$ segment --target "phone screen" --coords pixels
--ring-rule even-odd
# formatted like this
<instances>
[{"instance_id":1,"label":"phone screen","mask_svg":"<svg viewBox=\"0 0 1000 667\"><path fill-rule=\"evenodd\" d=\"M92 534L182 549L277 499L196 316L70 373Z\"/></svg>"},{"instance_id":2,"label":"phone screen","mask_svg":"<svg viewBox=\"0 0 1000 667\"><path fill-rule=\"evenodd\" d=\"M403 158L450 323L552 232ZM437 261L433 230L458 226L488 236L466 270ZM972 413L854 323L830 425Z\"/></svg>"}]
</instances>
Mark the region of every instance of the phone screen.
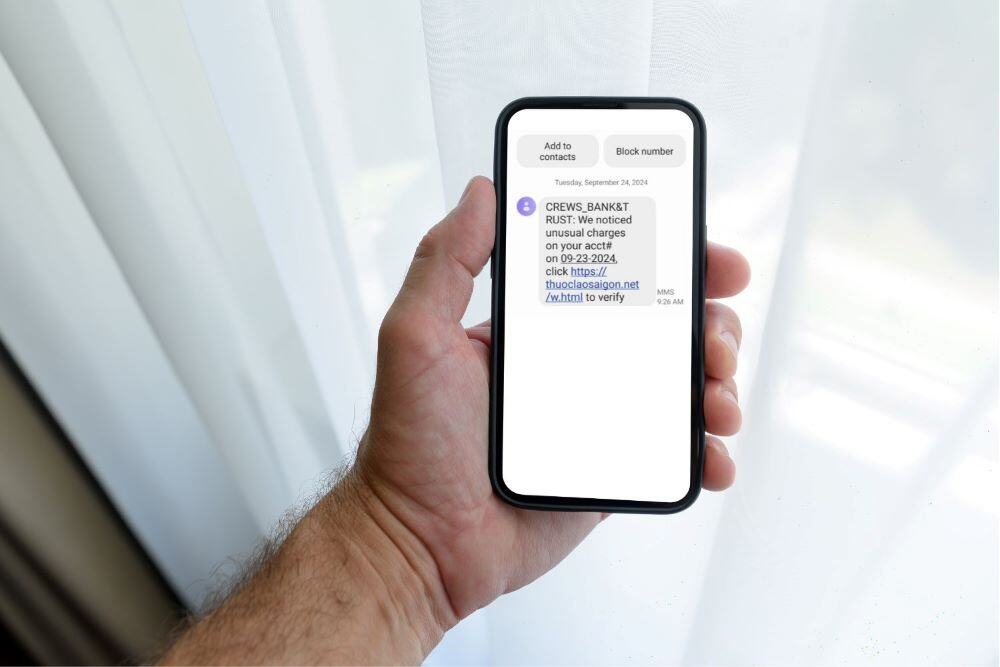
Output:
<instances>
[{"instance_id":1,"label":"phone screen","mask_svg":"<svg viewBox=\"0 0 1000 667\"><path fill-rule=\"evenodd\" d=\"M701 241L700 220L696 214L696 124L688 112L677 108L522 108L508 117L506 131L502 296L503 318L502 458L501 477L507 488L517 495L674 503L690 492L692 481L693 425L693 318L701 307L700 281L694 264Z\"/></svg>"}]
</instances>

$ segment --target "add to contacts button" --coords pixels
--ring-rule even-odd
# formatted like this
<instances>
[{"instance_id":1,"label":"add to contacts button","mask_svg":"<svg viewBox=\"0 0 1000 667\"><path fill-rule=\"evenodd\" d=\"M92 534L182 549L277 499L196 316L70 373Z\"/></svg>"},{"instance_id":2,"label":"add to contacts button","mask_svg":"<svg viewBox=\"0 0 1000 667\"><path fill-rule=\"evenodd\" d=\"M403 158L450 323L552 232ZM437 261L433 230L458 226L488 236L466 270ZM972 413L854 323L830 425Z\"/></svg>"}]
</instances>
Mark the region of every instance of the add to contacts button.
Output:
<instances>
[{"instance_id":1,"label":"add to contacts button","mask_svg":"<svg viewBox=\"0 0 1000 667\"><path fill-rule=\"evenodd\" d=\"M680 167L685 161L685 147L683 138L676 135L610 135L605 141L605 161L608 165L616 167Z\"/></svg>"},{"instance_id":2,"label":"add to contacts button","mask_svg":"<svg viewBox=\"0 0 1000 667\"><path fill-rule=\"evenodd\" d=\"M520 138L517 146L518 160L521 165L527 167L593 167L598 161L598 143L596 137L589 135L527 135Z\"/></svg>"}]
</instances>

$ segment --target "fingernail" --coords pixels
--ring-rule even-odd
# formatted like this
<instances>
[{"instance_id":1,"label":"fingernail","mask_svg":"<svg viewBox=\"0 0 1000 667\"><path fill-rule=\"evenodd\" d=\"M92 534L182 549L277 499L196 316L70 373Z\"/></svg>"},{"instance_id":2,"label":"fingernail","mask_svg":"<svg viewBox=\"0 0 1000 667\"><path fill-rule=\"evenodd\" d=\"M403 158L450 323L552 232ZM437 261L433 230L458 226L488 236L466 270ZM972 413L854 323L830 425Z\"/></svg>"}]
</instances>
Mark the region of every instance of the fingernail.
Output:
<instances>
[{"instance_id":1,"label":"fingernail","mask_svg":"<svg viewBox=\"0 0 1000 667\"><path fill-rule=\"evenodd\" d=\"M728 458L731 458L730 454L726 446L722 441L713 439L709 441L709 445Z\"/></svg>"},{"instance_id":2,"label":"fingernail","mask_svg":"<svg viewBox=\"0 0 1000 667\"><path fill-rule=\"evenodd\" d=\"M738 357L739 345L734 335L728 331L724 331L719 334L720 340L727 346L735 359Z\"/></svg>"},{"instance_id":3,"label":"fingernail","mask_svg":"<svg viewBox=\"0 0 1000 667\"><path fill-rule=\"evenodd\" d=\"M735 393L727 386L722 385L719 390L723 397L732 402L736 405L739 405L738 399Z\"/></svg>"}]
</instances>

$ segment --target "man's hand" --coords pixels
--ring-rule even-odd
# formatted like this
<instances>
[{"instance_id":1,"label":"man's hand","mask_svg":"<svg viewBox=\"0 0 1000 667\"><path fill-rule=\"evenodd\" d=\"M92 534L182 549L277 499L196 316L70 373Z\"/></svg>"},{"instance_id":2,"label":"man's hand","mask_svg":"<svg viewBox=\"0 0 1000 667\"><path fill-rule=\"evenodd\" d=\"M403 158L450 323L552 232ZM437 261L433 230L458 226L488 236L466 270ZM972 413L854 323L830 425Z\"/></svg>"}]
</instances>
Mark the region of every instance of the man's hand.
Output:
<instances>
[{"instance_id":1,"label":"man's hand","mask_svg":"<svg viewBox=\"0 0 1000 667\"><path fill-rule=\"evenodd\" d=\"M379 335L377 375L370 422L351 474L301 522L272 561L251 582L181 640L165 659L174 661L285 662L415 662L421 660L449 627L499 596L529 583L563 559L603 518L595 513L526 511L505 504L494 495L487 475L490 324L465 329L460 325L473 289L473 280L489 259L494 240L495 196L490 180L478 176L470 182L457 207L423 238L397 298L385 318ZM741 419L733 380L742 328L733 310L711 301L706 308L704 415L708 432L723 436L737 432ZM743 290L749 279L748 263L735 250L709 245L707 291L710 298L728 297ZM718 491L732 484L736 469L721 441L708 435L703 487Z\"/></svg>"},{"instance_id":2,"label":"man's hand","mask_svg":"<svg viewBox=\"0 0 1000 667\"><path fill-rule=\"evenodd\" d=\"M471 180L458 206L422 240L399 295L384 320L379 339L378 370L370 425L358 456L367 481L393 513L418 537L434 558L450 607L441 614L450 621L459 620L502 594L517 589L549 570L574 548L602 519L597 513L525 511L503 503L494 495L487 474L487 447L490 323L464 329L460 323L472 293L473 279L486 264L494 245L495 199L492 183L483 177ZM741 330L738 318L730 308L711 301L707 306L705 420L709 432L729 436L738 430L741 418L734 381ZM749 269L741 254L714 245L709 250L707 287L710 297L730 296L742 290L748 281ZM735 468L722 442L709 436L703 485L714 491L732 484Z\"/></svg>"}]
</instances>

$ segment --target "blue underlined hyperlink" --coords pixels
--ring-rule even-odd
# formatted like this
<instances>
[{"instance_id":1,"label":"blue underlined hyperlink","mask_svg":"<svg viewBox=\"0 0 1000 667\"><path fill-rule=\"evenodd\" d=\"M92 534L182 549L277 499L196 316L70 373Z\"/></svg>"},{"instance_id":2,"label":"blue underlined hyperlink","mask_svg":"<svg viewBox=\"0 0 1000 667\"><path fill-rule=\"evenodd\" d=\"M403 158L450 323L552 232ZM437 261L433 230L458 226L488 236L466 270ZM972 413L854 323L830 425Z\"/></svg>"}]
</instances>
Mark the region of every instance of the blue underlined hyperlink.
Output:
<instances>
[{"instance_id":1,"label":"blue underlined hyperlink","mask_svg":"<svg viewBox=\"0 0 1000 667\"><path fill-rule=\"evenodd\" d=\"M594 291L638 291L640 287L639 281L578 280L574 279L566 280L558 280L546 279L544 288L548 291L557 290L573 291L577 290Z\"/></svg>"}]
</instances>

